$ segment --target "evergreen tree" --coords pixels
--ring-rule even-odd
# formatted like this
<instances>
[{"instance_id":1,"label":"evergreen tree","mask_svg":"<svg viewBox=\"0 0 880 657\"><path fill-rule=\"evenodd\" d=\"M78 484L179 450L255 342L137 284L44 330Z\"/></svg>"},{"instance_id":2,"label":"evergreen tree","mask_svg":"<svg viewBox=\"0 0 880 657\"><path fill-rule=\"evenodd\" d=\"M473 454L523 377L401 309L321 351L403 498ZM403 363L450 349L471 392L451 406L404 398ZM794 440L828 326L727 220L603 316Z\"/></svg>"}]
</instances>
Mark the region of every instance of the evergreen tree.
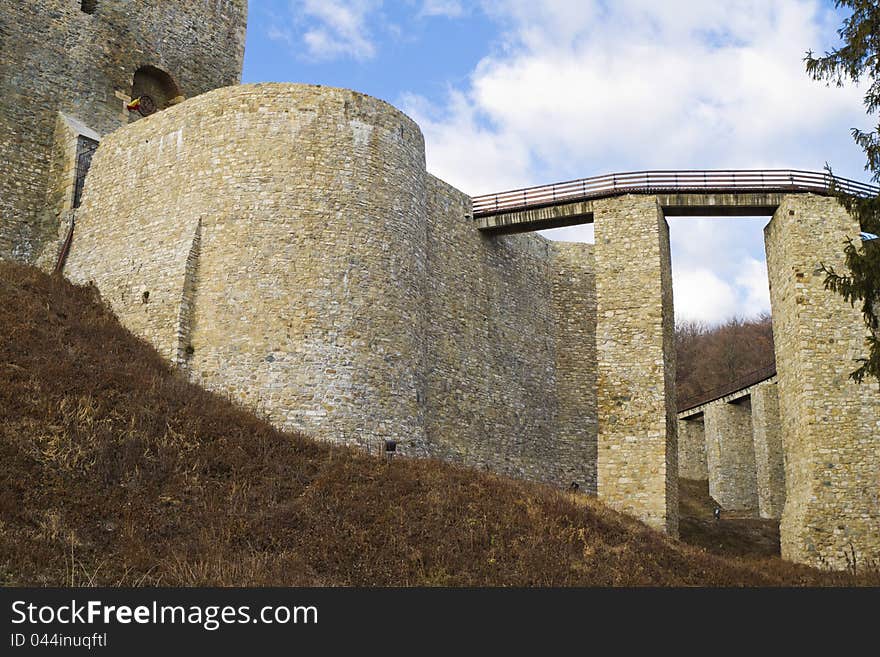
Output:
<instances>
[{"instance_id":1,"label":"evergreen tree","mask_svg":"<svg viewBox=\"0 0 880 657\"><path fill-rule=\"evenodd\" d=\"M865 239L847 242L844 248L847 273L823 265L825 288L840 294L853 305L860 303L865 324L869 331L866 345L868 354L859 360L860 366L849 376L860 384L867 376L880 382L880 348L878 312L880 312L880 239L870 239L872 235L880 235L880 197L861 198L840 194L840 200L851 214L858 219ZM840 86L847 82L858 83L862 80L870 83L864 97L864 104L869 114L874 114L880 107L880 3L876 0L835 0L836 7L851 10L851 15L844 20L838 32L843 45L815 58L811 50L805 57L806 71L813 79ZM867 156L866 170L871 172L872 180L880 182L880 124L871 133L852 128L853 138Z\"/></svg>"}]
</instances>

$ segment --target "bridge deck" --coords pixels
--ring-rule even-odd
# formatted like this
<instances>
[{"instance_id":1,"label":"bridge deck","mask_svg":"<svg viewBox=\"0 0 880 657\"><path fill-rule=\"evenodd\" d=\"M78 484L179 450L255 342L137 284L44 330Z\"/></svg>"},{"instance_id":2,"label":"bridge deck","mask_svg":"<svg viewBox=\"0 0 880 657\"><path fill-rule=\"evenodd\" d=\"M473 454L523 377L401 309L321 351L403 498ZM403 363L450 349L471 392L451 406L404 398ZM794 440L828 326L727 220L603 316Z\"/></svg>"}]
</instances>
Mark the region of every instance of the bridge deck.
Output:
<instances>
[{"instance_id":1,"label":"bridge deck","mask_svg":"<svg viewBox=\"0 0 880 657\"><path fill-rule=\"evenodd\" d=\"M880 188L824 173L791 170L731 170L726 171L649 171L606 175L560 183L473 197L473 213L480 230L497 233L521 232L589 223L593 222L593 200L628 194L655 194L666 216L747 216L772 214L785 194L812 193L827 195L841 193L862 196L878 195Z\"/></svg>"},{"instance_id":2,"label":"bridge deck","mask_svg":"<svg viewBox=\"0 0 880 657\"><path fill-rule=\"evenodd\" d=\"M702 414L708 405L719 401L729 403L750 395L753 388L757 385L763 383L775 383L778 378L775 363L768 366L746 374L720 388L708 391L696 397L680 400L678 404L679 408L677 415L678 419L686 419Z\"/></svg>"}]
</instances>

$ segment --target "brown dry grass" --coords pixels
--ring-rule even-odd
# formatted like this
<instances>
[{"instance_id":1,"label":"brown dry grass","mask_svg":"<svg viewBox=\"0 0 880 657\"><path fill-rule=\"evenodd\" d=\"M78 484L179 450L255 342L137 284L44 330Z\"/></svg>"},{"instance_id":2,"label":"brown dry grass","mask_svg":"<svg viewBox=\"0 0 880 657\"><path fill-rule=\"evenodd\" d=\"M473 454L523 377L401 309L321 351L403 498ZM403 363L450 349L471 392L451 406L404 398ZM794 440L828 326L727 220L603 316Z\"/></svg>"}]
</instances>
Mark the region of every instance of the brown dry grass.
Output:
<instances>
[{"instance_id":1,"label":"brown dry grass","mask_svg":"<svg viewBox=\"0 0 880 657\"><path fill-rule=\"evenodd\" d=\"M390 467L359 452L279 432L247 411L178 378L151 348L124 330L91 289L75 287L22 266L0 263L0 566L0 583L15 585L791 585L878 583L876 575L829 574L775 560L741 560L719 557L672 540L585 497L576 500L550 488L501 478L433 461L397 461Z\"/></svg>"}]
</instances>

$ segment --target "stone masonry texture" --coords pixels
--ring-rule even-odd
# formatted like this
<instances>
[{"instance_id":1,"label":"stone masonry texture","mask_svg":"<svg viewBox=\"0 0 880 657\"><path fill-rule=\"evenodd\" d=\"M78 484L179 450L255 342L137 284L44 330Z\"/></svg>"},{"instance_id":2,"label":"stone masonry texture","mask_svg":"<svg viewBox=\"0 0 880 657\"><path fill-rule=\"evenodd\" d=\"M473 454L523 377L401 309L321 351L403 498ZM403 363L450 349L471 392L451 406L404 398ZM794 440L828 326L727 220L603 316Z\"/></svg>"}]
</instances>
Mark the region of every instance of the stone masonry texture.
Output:
<instances>
[{"instance_id":1,"label":"stone masonry texture","mask_svg":"<svg viewBox=\"0 0 880 657\"><path fill-rule=\"evenodd\" d=\"M127 327L150 342L186 375L247 405L279 426L378 452L384 439L398 440L403 455L435 457L586 491L672 535L678 534L678 475L709 479L712 493L727 508L757 508L767 517L781 516L782 555L796 561L842 569L850 558L880 560L880 401L875 389L847 378L865 347L860 313L822 286L821 263L842 267L842 243L859 228L834 199L806 194L767 197L762 204L782 203L765 231L779 384L756 387L749 400L707 406L703 423L675 420L672 288L668 231L659 196L627 195L588 202L595 225L596 245L553 243L536 234L489 235L480 231L467 195L426 173L423 134L409 118L382 101L348 90L289 84L234 86L240 79L246 29L247 0L97 0L93 14L82 11L80 0L5 1L0 23L0 255L52 268L72 220L77 220L66 272L75 283L93 282ZM84 137L99 142L78 211L73 206L77 146ZM144 119L123 109L128 99L145 90L172 103ZM696 199L666 200L667 207L680 207Z\"/></svg>"},{"instance_id":2,"label":"stone masonry texture","mask_svg":"<svg viewBox=\"0 0 880 657\"><path fill-rule=\"evenodd\" d=\"M402 451L420 452L424 449L425 346L425 183L423 138L416 124L386 104L354 92L293 85L234 86L205 94L142 120L106 137L94 158L66 271L74 281L93 280L128 328L150 340L171 361L186 353L188 367L198 381L226 392L280 426L311 431L349 443L376 447L377 437L402 441Z\"/></svg>"},{"instance_id":3,"label":"stone masonry texture","mask_svg":"<svg viewBox=\"0 0 880 657\"><path fill-rule=\"evenodd\" d=\"M596 343L597 354L598 466L598 495L608 504L640 518L653 527L677 536L678 514L678 476L674 382L673 309L668 227L655 196L628 195L594 203L597 312Z\"/></svg>"},{"instance_id":4,"label":"stone masonry texture","mask_svg":"<svg viewBox=\"0 0 880 657\"><path fill-rule=\"evenodd\" d=\"M679 477L695 480L708 480L704 417L701 415L693 418L683 419L678 420L678 457Z\"/></svg>"},{"instance_id":5,"label":"stone masonry texture","mask_svg":"<svg viewBox=\"0 0 880 657\"><path fill-rule=\"evenodd\" d=\"M854 383L848 375L857 365L855 359L865 354L865 330L858 307L853 308L838 295L824 289L821 264L843 269L843 248L846 238L856 238L860 227L836 199L806 194L786 197L764 231L770 282L785 468L786 496L780 527L782 555L787 559L821 566L846 567L848 555L854 550L859 563L880 559L880 396L875 385Z\"/></svg>"},{"instance_id":6,"label":"stone masonry texture","mask_svg":"<svg viewBox=\"0 0 880 657\"><path fill-rule=\"evenodd\" d=\"M575 482L582 490L595 491L595 380L595 294L591 245L554 243L535 235L487 237L474 228L468 196L434 177L428 175L427 340L427 452L432 455L507 474L566 485Z\"/></svg>"},{"instance_id":7,"label":"stone masonry texture","mask_svg":"<svg viewBox=\"0 0 880 657\"><path fill-rule=\"evenodd\" d=\"M710 494L724 510L756 510L758 506L754 447L750 403L748 397L731 403L723 402L708 404L704 412L706 444Z\"/></svg>"},{"instance_id":8,"label":"stone masonry texture","mask_svg":"<svg viewBox=\"0 0 880 657\"><path fill-rule=\"evenodd\" d=\"M590 245L555 244L537 235L486 238L472 224L469 197L425 173L423 139L416 124L388 104L352 91L304 85L269 84L225 88L196 97L107 136L96 154L86 188L66 272L75 282L93 281L124 323L209 387L223 391L284 427L378 451L384 439L396 439L403 454L438 457L521 477L595 490L595 286Z\"/></svg>"},{"instance_id":9,"label":"stone masonry texture","mask_svg":"<svg viewBox=\"0 0 880 657\"><path fill-rule=\"evenodd\" d=\"M785 500L785 480L783 451L777 387L777 383L764 383L756 386L751 392L752 428L753 432L759 514L762 518L780 519Z\"/></svg>"},{"instance_id":10,"label":"stone masonry texture","mask_svg":"<svg viewBox=\"0 0 880 657\"><path fill-rule=\"evenodd\" d=\"M214 88L239 82L246 26L247 1L239 0L98 0L94 14L82 12L80 0L4 0L0 14L0 215L0 258L14 258L34 263L45 246L54 241L64 220L64 201L68 200L69 163L57 162L57 150L65 144L55 145L59 112L98 135L106 134L136 118L124 110L124 97L131 94L135 71L144 66L153 66L170 74L187 98Z\"/></svg>"},{"instance_id":11,"label":"stone masonry texture","mask_svg":"<svg viewBox=\"0 0 880 657\"><path fill-rule=\"evenodd\" d=\"M587 492L596 493L597 442L596 319L595 263L592 246L555 242L553 265L553 301L557 343L556 362L558 417L559 432L557 454L560 462L568 465L567 479L586 485Z\"/></svg>"}]
</instances>

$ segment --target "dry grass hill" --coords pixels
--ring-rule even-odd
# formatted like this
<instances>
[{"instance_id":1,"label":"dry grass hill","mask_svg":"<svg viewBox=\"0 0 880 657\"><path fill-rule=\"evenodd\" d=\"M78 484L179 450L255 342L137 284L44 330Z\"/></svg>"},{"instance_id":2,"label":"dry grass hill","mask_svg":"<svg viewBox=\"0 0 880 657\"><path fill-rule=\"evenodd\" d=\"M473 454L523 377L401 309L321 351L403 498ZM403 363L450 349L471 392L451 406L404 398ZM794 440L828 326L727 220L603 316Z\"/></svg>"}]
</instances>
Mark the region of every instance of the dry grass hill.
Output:
<instances>
[{"instance_id":1,"label":"dry grass hill","mask_svg":"<svg viewBox=\"0 0 880 657\"><path fill-rule=\"evenodd\" d=\"M432 461L395 461L390 467L368 455L277 431L247 411L178 377L150 347L123 329L90 288L79 288L26 267L0 262L0 584L11 585L793 585L880 583L877 573L832 574L790 564L773 557L723 557L674 541L587 498Z\"/></svg>"}]
</instances>

